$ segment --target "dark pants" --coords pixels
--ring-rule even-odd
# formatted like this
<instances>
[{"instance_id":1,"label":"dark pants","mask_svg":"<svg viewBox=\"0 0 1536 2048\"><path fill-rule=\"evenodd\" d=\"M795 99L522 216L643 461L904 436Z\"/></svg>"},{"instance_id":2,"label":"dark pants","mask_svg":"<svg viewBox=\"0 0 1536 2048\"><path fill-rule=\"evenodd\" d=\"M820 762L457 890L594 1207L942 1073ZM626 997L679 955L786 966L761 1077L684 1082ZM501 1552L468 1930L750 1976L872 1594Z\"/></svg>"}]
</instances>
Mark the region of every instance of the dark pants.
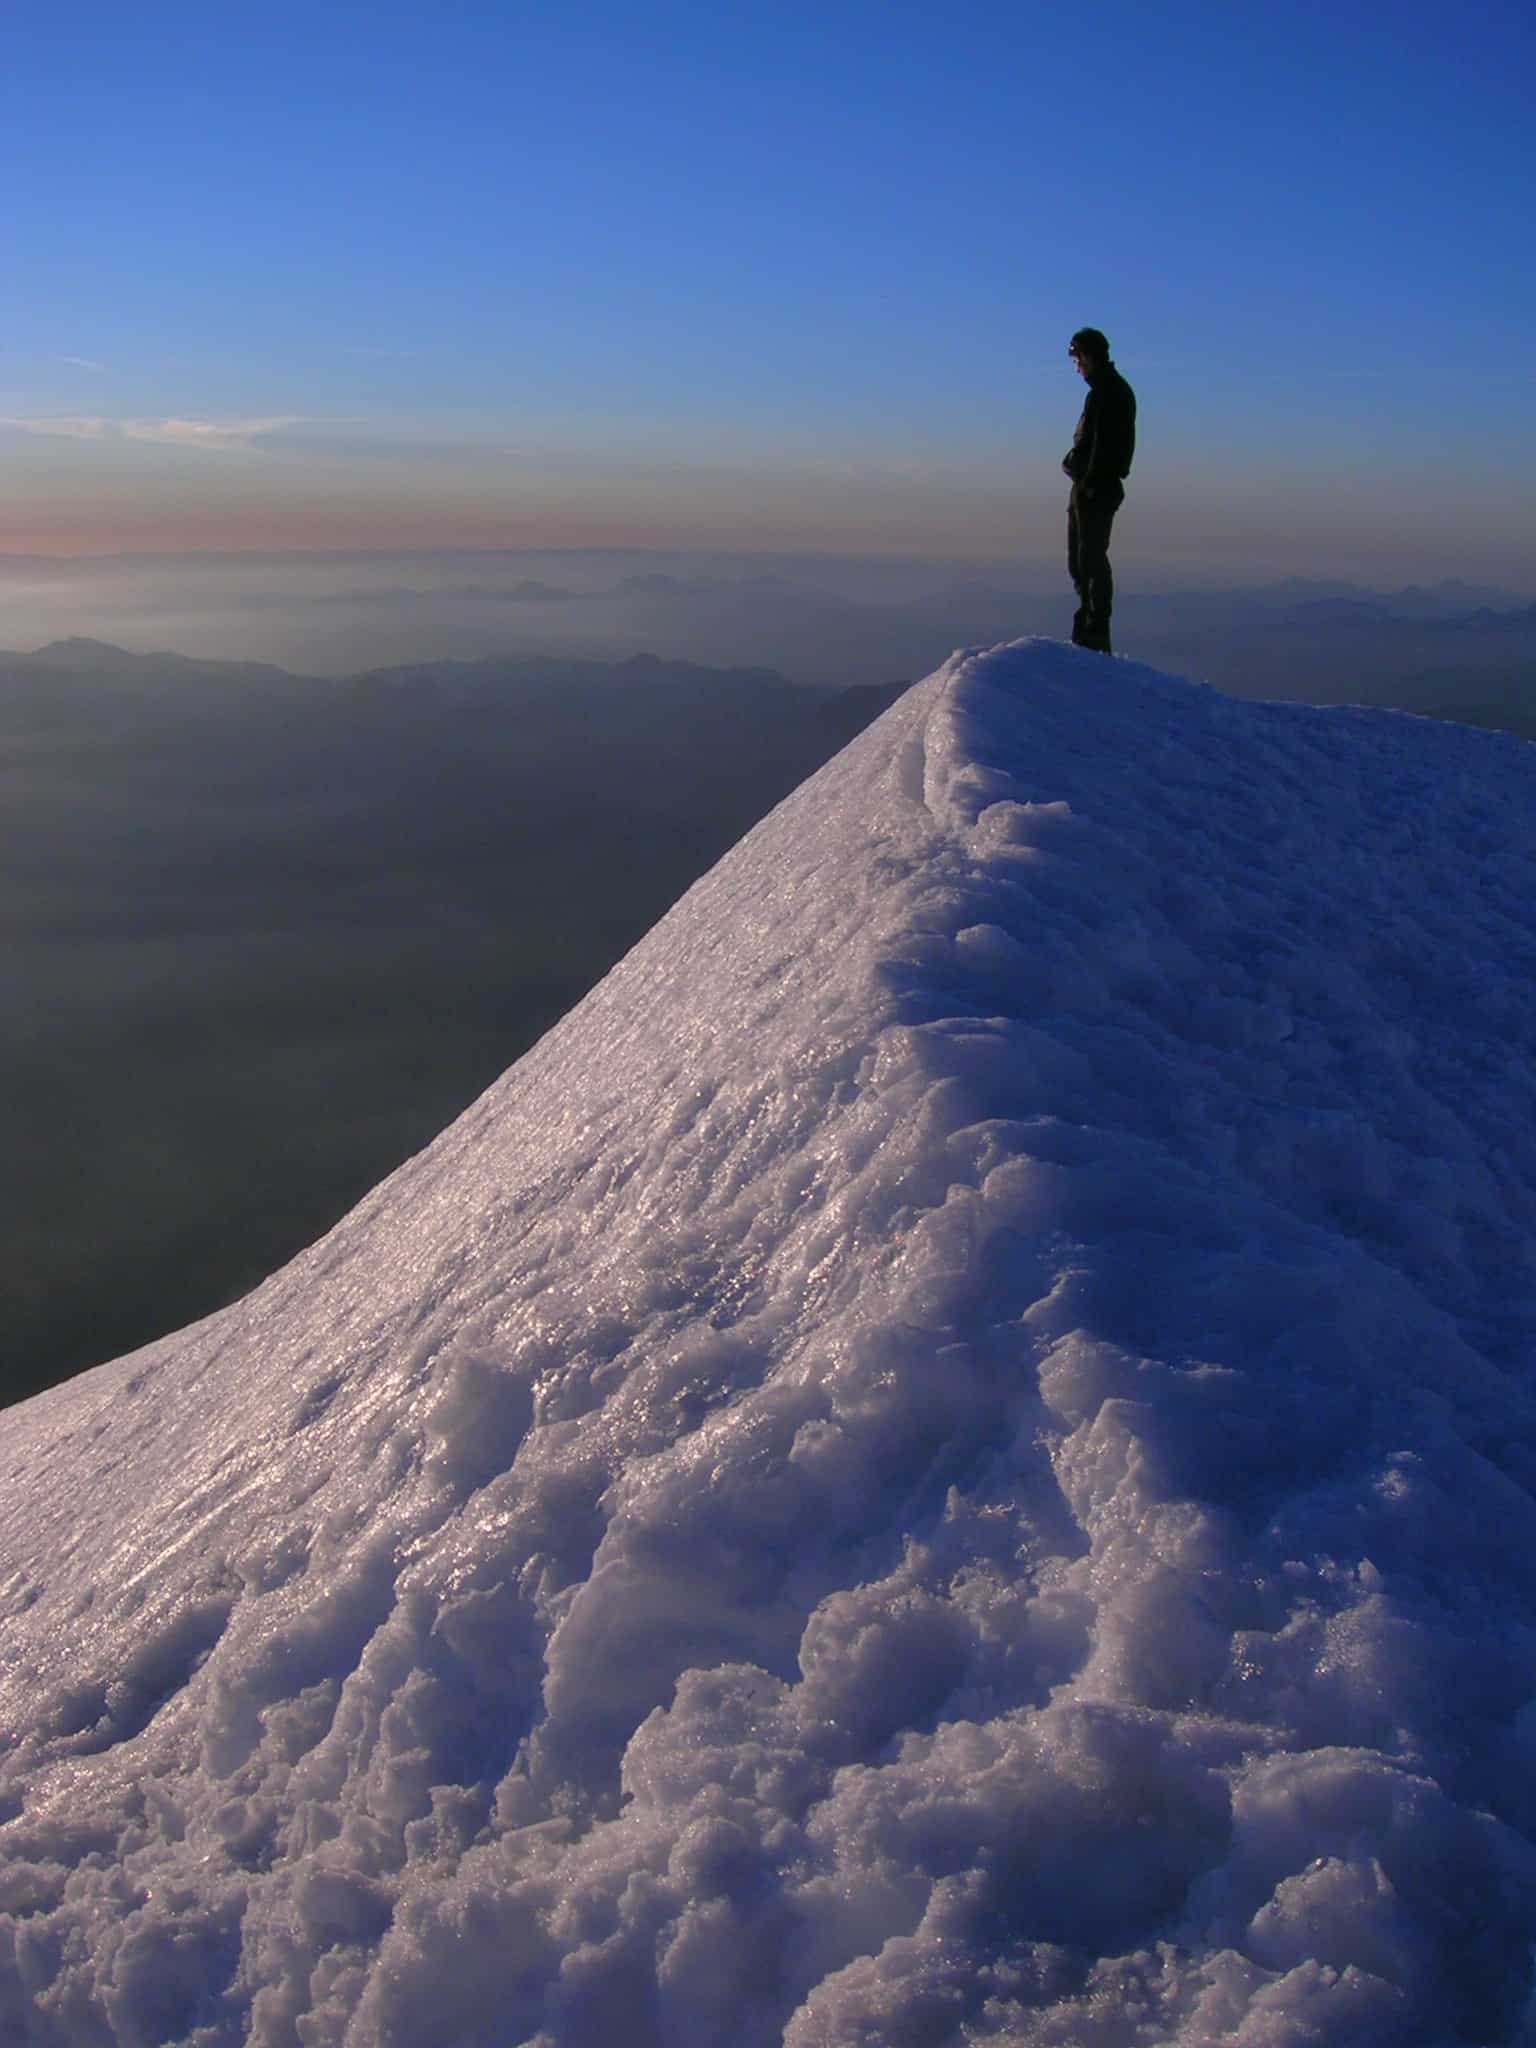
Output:
<instances>
[{"instance_id":1,"label":"dark pants","mask_svg":"<svg viewBox=\"0 0 1536 2048\"><path fill-rule=\"evenodd\" d=\"M1097 486L1090 497L1084 497L1081 486L1074 485L1069 500L1067 532L1069 573L1079 600L1072 631L1072 643L1107 654L1111 652L1110 624L1113 596L1113 577L1108 552L1112 523L1125 494L1119 483Z\"/></svg>"}]
</instances>

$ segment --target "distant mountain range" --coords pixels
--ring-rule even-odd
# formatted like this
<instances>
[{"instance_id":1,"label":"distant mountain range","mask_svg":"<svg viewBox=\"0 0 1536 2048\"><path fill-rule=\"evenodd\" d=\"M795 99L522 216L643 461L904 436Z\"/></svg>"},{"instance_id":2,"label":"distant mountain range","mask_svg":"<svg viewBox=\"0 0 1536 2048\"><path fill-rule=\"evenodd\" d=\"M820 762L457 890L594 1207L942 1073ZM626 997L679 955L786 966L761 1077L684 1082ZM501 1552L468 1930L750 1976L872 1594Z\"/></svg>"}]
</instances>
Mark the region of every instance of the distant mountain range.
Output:
<instances>
[{"instance_id":1,"label":"distant mountain range","mask_svg":"<svg viewBox=\"0 0 1536 2048\"><path fill-rule=\"evenodd\" d=\"M681 674L693 667L749 679L756 690L884 685L926 673L958 645L991 644L1034 633L1062 638L1069 623L1065 600L969 579L898 601L869 602L783 575L720 577L643 572L599 588L577 589L530 577L435 587L405 580L306 592L246 591L232 601L238 611L281 611L292 639L304 643L304 619L331 620L325 644L389 645L399 658L327 678L327 688L401 670L495 693L541 691L552 660L596 661L623 671L638 645ZM1388 705L1529 732L1536 727L1536 606L1495 589L1451 581L1381 594L1342 582L1292 580L1248 589L1123 594L1116 605L1116 644L1123 654L1213 683L1235 695ZM53 694L106 681L161 692L202 669L220 694L301 687L270 663L189 662L185 656L135 656L96 640L72 636L31 655L0 656L14 687L26 673L49 673ZM478 653L474 641L510 637L538 645Z\"/></svg>"},{"instance_id":2,"label":"distant mountain range","mask_svg":"<svg viewBox=\"0 0 1536 2048\"><path fill-rule=\"evenodd\" d=\"M63 630L146 651L168 646L340 677L402 664L565 657L615 663L644 647L663 659L719 668L746 665L825 690L925 675L957 645L993 644L1031 634L1066 636L1073 597L1057 566L961 568L651 557L631 552L610 557L549 554L191 558L181 563L145 558L32 566L0 555L0 615L12 644L36 645ZM1415 704L1484 704L1527 695L1522 670L1536 660L1536 609L1531 596L1455 580L1379 592L1340 580L1298 579L1228 590L1140 590L1123 574L1115 621L1118 650L1247 696Z\"/></svg>"},{"instance_id":3,"label":"distant mountain range","mask_svg":"<svg viewBox=\"0 0 1536 2048\"><path fill-rule=\"evenodd\" d=\"M1382 595L1343 585L1297 582L1247 590L1123 595L1116 609L1116 647L1133 658L1212 682L1232 694L1314 702L1368 702L1454 715L1457 701L1507 703L1518 721L1536 716L1529 671L1536 665L1536 605L1514 603L1498 592L1455 583ZM898 603L869 604L774 577L715 581L659 576L631 577L607 592L477 591L476 599L508 613L535 611L546 634L556 614L571 635L662 646L714 666L737 652L810 684L870 682L924 674L958 645L990 643L1035 634L1066 637L1069 601L969 581ZM323 603L405 611L439 608L439 596L404 589L375 595L359 591Z\"/></svg>"}]
</instances>

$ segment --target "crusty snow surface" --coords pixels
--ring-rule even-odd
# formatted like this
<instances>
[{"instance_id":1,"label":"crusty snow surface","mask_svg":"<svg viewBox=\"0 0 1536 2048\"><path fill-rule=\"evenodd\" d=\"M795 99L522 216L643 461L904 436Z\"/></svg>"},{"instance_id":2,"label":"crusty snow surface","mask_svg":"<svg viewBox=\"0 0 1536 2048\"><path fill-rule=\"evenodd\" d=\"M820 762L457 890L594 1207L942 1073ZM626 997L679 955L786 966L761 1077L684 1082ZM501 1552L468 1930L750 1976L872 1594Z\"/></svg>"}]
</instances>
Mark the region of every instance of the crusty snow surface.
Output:
<instances>
[{"instance_id":1,"label":"crusty snow surface","mask_svg":"<svg viewBox=\"0 0 1536 2048\"><path fill-rule=\"evenodd\" d=\"M1536 2042L1536 1358L1536 753L1516 741L1389 714L1245 704L1127 663L1037 641L954 658L744 839L562 1025L323 1241L227 1313L8 1412L0 1426L0 2038L8 2044L265 2044L278 2048L938 2048L954 2044L1403 2048Z\"/></svg>"}]
</instances>

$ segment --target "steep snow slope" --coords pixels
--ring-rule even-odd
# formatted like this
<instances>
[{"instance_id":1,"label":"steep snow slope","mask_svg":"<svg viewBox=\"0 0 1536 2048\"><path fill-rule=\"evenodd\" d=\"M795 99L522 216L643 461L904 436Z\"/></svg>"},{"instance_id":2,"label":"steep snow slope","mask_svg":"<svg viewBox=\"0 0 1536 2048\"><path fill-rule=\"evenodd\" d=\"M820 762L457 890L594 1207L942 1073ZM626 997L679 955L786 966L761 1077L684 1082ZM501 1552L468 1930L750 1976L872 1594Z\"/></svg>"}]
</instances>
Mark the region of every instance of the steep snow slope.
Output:
<instances>
[{"instance_id":1,"label":"steep snow slope","mask_svg":"<svg viewBox=\"0 0 1536 2048\"><path fill-rule=\"evenodd\" d=\"M945 2044L1491 2044L1529 2040L1536 1913L1536 1100L1536 757L1519 743L1397 716L1244 704L1134 666L1031 641L953 660L754 830L558 1029L312 1251L224 1315L12 1411L3 1419L0 2035L8 2041L441 2048L945 2048Z\"/></svg>"}]
</instances>

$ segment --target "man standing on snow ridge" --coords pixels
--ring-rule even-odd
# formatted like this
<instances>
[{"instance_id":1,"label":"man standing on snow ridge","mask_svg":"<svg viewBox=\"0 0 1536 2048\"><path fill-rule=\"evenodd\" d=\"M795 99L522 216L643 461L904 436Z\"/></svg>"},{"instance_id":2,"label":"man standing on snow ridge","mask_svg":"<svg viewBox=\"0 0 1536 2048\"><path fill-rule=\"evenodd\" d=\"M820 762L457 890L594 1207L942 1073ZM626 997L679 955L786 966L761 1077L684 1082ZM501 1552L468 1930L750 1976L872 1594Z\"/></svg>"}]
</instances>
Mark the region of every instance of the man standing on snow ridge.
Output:
<instances>
[{"instance_id":1,"label":"man standing on snow ridge","mask_svg":"<svg viewBox=\"0 0 1536 2048\"><path fill-rule=\"evenodd\" d=\"M1109 655L1113 581L1108 549L1113 518L1124 498L1123 480L1129 472L1134 452L1136 407L1135 394L1111 361L1108 341L1100 330L1084 327L1072 336L1068 352L1090 389L1070 449L1061 466L1072 482L1068 513L1068 567L1079 601L1071 632L1074 644Z\"/></svg>"}]
</instances>

